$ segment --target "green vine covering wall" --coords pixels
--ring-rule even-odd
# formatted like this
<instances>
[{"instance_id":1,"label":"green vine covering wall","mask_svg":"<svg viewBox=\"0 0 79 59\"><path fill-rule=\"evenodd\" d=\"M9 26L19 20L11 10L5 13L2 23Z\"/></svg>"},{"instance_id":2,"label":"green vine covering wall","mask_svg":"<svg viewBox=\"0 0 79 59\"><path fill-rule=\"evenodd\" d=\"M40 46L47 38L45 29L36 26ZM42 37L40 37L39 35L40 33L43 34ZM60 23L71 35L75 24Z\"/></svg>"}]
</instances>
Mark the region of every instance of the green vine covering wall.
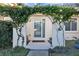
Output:
<instances>
[{"instance_id":1,"label":"green vine covering wall","mask_svg":"<svg viewBox=\"0 0 79 59\"><path fill-rule=\"evenodd\" d=\"M54 17L54 21L57 21L55 22L59 21L64 22L64 21L68 21L70 17L74 14L78 14L75 12L77 12L75 8L71 7L67 7L63 6L64 7L55 6L51 6L47 5L49 6L36 6L32 7L24 6L13 6L15 7L7 6L0 6L0 14L3 15L9 15L13 20L15 24L16 22L17 26L20 24L26 23L27 22L30 15L37 13L41 13L46 15L50 15L50 16Z\"/></svg>"},{"instance_id":2,"label":"green vine covering wall","mask_svg":"<svg viewBox=\"0 0 79 59\"><path fill-rule=\"evenodd\" d=\"M24 25L24 23L26 23L28 20L29 19L30 15L35 14L35 13L41 13L46 15L49 15L52 16L54 18L53 20L54 20L54 22L58 22L61 23L61 22L69 21L70 18L71 18L71 16L76 15L78 14L77 10L74 8L73 7L65 7L64 5L63 7L59 7L59 6L50 6L48 5L48 6L40 6L38 5L38 6L34 6L34 7L28 7L28 6L14 6L12 7L12 6L7 6L5 5L5 6L0 6L0 15L2 15L2 16L10 16L12 18L13 21L12 22L10 22L12 26L13 25L13 27L15 27L18 30L19 25L21 27L20 30L22 29L22 25ZM5 48L6 45L7 44L7 47L9 44L11 44L11 40L12 39L11 36L9 35L9 33L12 35L8 29L9 32L7 32L7 29L6 30L7 26L4 25L4 22L2 23L2 22L0 22L1 25L0 26L3 26L3 28L2 29L0 28L0 31L2 34L0 34L1 37L0 37L0 41L1 43L0 43L0 47L2 47ZM4 35L4 31L6 34ZM24 38L22 34L22 38ZM1 35L4 35L4 36L1 36ZM19 39L19 36L21 36L21 35L18 36ZM21 33L21 31L20 32ZM8 36L6 37L6 36ZM8 38L10 38L8 39ZM6 43L6 42L8 42ZM3 43L5 43L3 44ZM3 24L3 25L2 24ZM24 40L24 39L23 39ZM8 41L9 40L9 41ZM23 41L24 42L24 41ZM7 43L8 43L8 44ZM3 46L4 45L4 46Z\"/></svg>"}]
</instances>

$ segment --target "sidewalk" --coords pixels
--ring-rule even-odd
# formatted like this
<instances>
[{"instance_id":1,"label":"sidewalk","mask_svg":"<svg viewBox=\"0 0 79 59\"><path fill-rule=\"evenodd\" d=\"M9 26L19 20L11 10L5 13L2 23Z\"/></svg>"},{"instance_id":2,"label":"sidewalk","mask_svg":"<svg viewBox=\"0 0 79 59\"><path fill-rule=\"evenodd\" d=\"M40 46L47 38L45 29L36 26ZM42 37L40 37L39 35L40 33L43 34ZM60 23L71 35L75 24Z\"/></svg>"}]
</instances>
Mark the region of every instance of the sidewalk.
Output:
<instances>
[{"instance_id":1,"label":"sidewalk","mask_svg":"<svg viewBox=\"0 0 79 59\"><path fill-rule=\"evenodd\" d=\"M30 51L27 56L48 56L48 50L30 50Z\"/></svg>"}]
</instances>

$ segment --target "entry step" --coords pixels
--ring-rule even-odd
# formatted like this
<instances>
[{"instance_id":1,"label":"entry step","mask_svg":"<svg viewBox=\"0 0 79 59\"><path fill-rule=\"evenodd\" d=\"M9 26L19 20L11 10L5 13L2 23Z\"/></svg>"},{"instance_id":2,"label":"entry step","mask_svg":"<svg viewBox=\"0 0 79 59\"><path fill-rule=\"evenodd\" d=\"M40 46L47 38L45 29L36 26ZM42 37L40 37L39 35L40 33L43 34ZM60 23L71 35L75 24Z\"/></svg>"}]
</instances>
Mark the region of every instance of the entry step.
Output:
<instances>
[{"instance_id":1,"label":"entry step","mask_svg":"<svg viewBox=\"0 0 79 59\"><path fill-rule=\"evenodd\" d=\"M45 40L34 40L31 42L45 42Z\"/></svg>"},{"instance_id":2,"label":"entry step","mask_svg":"<svg viewBox=\"0 0 79 59\"><path fill-rule=\"evenodd\" d=\"M37 42L37 43L30 42L26 47L30 49L49 49L51 45L48 43L41 43Z\"/></svg>"}]
</instances>

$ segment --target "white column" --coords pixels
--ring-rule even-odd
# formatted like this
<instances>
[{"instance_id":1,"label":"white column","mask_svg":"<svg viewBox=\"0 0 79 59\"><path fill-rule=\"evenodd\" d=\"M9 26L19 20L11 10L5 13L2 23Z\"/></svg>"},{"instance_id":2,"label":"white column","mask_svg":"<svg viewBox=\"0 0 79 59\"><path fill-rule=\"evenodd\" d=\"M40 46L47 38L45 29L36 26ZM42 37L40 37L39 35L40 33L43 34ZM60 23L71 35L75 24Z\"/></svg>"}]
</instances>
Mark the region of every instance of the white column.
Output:
<instances>
[{"instance_id":1,"label":"white column","mask_svg":"<svg viewBox=\"0 0 79 59\"><path fill-rule=\"evenodd\" d=\"M51 24L53 25L52 28L53 32L52 30L52 44L53 48L57 46L63 46L64 48L65 44L64 33L64 31L63 30L59 31L58 32L57 34L57 30L59 27L59 25L55 23L56 24ZM64 29L64 25L62 25L63 27ZM58 35L58 39L57 37Z\"/></svg>"},{"instance_id":2,"label":"white column","mask_svg":"<svg viewBox=\"0 0 79 59\"><path fill-rule=\"evenodd\" d=\"M17 46L17 40L18 36L17 35L16 30L17 29L13 28L13 48Z\"/></svg>"},{"instance_id":3,"label":"white column","mask_svg":"<svg viewBox=\"0 0 79 59\"><path fill-rule=\"evenodd\" d=\"M17 46L17 40L18 36L17 35L16 30L17 29L13 28L13 48ZM26 25L24 25L22 29L22 33L24 37L24 43L23 45L26 49ZM18 46L22 46L22 38L20 38L18 42Z\"/></svg>"},{"instance_id":4,"label":"white column","mask_svg":"<svg viewBox=\"0 0 79 59\"><path fill-rule=\"evenodd\" d=\"M64 32L65 28L64 24L61 24L61 25L63 29L64 30L58 31L58 37L60 43L61 41L60 46L61 46L65 47L65 43Z\"/></svg>"},{"instance_id":5,"label":"white column","mask_svg":"<svg viewBox=\"0 0 79 59\"><path fill-rule=\"evenodd\" d=\"M26 28L27 30L26 25L27 24L25 24L22 30L22 33L24 37L24 45L23 45L26 49L27 38L26 39L27 32Z\"/></svg>"},{"instance_id":6,"label":"white column","mask_svg":"<svg viewBox=\"0 0 79 59\"><path fill-rule=\"evenodd\" d=\"M56 24L52 24L52 46L53 48L57 46L58 46L57 37L57 24L55 23Z\"/></svg>"}]
</instances>

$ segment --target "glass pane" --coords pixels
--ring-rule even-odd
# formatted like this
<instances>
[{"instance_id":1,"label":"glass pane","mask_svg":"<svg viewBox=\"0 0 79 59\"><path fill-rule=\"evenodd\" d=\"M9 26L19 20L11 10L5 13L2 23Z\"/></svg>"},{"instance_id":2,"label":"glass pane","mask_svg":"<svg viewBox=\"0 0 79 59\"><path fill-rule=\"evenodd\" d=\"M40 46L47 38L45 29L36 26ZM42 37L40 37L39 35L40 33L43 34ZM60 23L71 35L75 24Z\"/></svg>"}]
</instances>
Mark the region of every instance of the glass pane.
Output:
<instances>
[{"instance_id":1,"label":"glass pane","mask_svg":"<svg viewBox=\"0 0 79 59\"><path fill-rule=\"evenodd\" d=\"M73 21L72 22L72 31L76 31L77 29L77 22Z\"/></svg>"},{"instance_id":2,"label":"glass pane","mask_svg":"<svg viewBox=\"0 0 79 59\"><path fill-rule=\"evenodd\" d=\"M43 24L42 22L43 27L42 25L43 29L42 27L43 33L43 37L45 37L45 19L43 19Z\"/></svg>"},{"instance_id":3,"label":"glass pane","mask_svg":"<svg viewBox=\"0 0 79 59\"><path fill-rule=\"evenodd\" d=\"M36 31L34 33L34 37L41 37L41 22L35 22L34 25L34 29L36 29Z\"/></svg>"},{"instance_id":4,"label":"glass pane","mask_svg":"<svg viewBox=\"0 0 79 59\"><path fill-rule=\"evenodd\" d=\"M65 25L65 29L66 31L70 31L70 22L66 22Z\"/></svg>"}]
</instances>

